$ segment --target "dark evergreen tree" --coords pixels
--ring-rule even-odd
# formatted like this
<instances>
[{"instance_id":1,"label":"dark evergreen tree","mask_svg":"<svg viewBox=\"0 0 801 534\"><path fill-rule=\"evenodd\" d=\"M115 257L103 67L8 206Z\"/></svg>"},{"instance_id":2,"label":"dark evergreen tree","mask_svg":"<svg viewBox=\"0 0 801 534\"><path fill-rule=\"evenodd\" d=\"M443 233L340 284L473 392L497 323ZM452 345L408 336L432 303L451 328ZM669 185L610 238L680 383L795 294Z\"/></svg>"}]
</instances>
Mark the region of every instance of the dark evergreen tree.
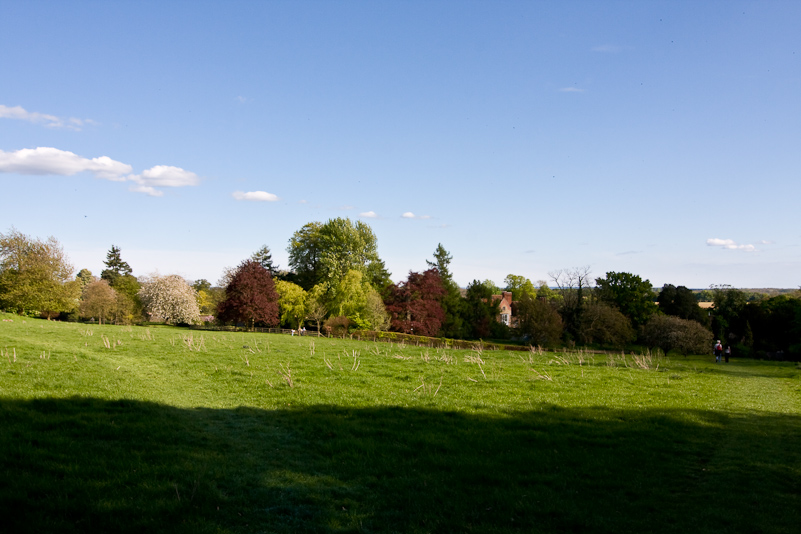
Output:
<instances>
[{"instance_id":1,"label":"dark evergreen tree","mask_svg":"<svg viewBox=\"0 0 801 534\"><path fill-rule=\"evenodd\" d=\"M659 311L667 315L675 316L687 320L694 320L704 325L708 323L708 319L705 312L699 307L696 295L691 290L684 286L680 286L676 287L671 284L665 284L657 297L657 301L659 304Z\"/></svg>"},{"instance_id":2,"label":"dark evergreen tree","mask_svg":"<svg viewBox=\"0 0 801 534\"><path fill-rule=\"evenodd\" d=\"M271 276L275 277L276 272L279 270L278 266L273 263L272 257L270 249L267 245L264 245L250 257L252 260L258 263L268 271L270 272Z\"/></svg>"},{"instance_id":3,"label":"dark evergreen tree","mask_svg":"<svg viewBox=\"0 0 801 534\"><path fill-rule=\"evenodd\" d=\"M463 338L466 334L463 319L462 319L464 303L459 286L454 282L449 266L452 260L452 255L439 243L434 254L434 261L425 261L430 268L436 268L439 273L445 292L441 300L441 304L444 312L444 318L441 329L441 336L457 339Z\"/></svg>"},{"instance_id":4,"label":"dark evergreen tree","mask_svg":"<svg viewBox=\"0 0 801 534\"><path fill-rule=\"evenodd\" d=\"M131 275L132 270L128 263L122 260L121 257L120 248L113 245L107 254L106 260L104 263L107 267L101 273L101 279L108 281L111 287L115 287L115 283L121 276Z\"/></svg>"}]
</instances>

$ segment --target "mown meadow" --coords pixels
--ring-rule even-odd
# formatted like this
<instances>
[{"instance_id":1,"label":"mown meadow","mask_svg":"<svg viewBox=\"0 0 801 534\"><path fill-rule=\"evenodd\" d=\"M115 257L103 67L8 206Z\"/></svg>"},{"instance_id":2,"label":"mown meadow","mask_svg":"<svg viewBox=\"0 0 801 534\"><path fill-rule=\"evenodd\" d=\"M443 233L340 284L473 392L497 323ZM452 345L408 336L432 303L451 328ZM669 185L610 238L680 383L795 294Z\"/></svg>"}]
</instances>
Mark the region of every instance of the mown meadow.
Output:
<instances>
[{"instance_id":1,"label":"mown meadow","mask_svg":"<svg viewBox=\"0 0 801 534\"><path fill-rule=\"evenodd\" d=\"M90 326L0 315L0 514L4 532L552 532L798 532L801 524L801 369L798 364L741 360L715 365L711 356L565 353L440 349L422 346L268 334L218 332L162 327Z\"/></svg>"}]
</instances>

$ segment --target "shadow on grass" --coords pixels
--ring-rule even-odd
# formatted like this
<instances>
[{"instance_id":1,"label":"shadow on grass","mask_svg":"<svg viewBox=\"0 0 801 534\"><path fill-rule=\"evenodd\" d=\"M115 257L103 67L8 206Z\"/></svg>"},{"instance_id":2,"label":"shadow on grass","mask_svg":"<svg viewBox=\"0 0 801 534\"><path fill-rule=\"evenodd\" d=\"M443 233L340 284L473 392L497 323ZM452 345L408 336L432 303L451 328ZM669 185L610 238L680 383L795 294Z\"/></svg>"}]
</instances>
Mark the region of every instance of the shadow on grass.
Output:
<instances>
[{"instance_id":1,"label":"shadow on grass","mask_svg":"<svg viewBox=\"0 0 801 534\"><path fill-rule=\"evenodd\" d=\"M793 416L674 411L542 408L534 411L494 416L398 408L351 409L325 406L270 411L246 408L232 410L182 409L142 402L73 398L26 401L0 398L0 516L8 532L670 532L795 532L801 522L801 420Z\"/></svg>"}]
</instances>

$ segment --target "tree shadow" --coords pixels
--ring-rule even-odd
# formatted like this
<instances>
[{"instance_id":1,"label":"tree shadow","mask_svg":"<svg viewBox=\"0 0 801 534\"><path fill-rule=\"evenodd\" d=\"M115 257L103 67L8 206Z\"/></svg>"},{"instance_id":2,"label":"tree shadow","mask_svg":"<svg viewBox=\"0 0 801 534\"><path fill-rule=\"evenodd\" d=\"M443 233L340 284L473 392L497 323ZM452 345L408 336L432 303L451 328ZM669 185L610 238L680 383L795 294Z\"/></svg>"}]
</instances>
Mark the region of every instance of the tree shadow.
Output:
<instances>
[{"instance_id":1,"label":"tree shadow","mask_svg":"<svg viewBox=\"0 0 801 534\"><path fill-rule=\"evenodd\" d=\"M357 409L323 406L281 409L182 409L139 401L77 398L30 400L0 399L3 432L0 438L0 513L9 532L552 532L574 531L611 532L792 532L801 522L801 418L793 415L725 414L701 411L539 407L531 411L489 415L389 407Z\"/></svg>"}]
</instances>

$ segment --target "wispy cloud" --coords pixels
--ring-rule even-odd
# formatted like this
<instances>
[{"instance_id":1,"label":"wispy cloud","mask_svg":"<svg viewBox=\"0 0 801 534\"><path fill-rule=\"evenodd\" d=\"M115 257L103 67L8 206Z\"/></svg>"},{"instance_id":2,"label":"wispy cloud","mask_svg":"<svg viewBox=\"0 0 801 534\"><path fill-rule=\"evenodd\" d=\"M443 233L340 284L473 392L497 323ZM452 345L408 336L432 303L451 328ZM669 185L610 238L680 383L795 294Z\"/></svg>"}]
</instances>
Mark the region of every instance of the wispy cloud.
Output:
<instances>
[{"instance_id":1,"label":"wispy cloud","mask_svg":"<svg viewBox=\"0 0 801 534\"><path fill-rule=\"evenodd\" d=\"M755 249L754 245L750 244L739 244L734 241L730 239L711 238L706 240L707 246L711 246L720 247L725 249L736 250L742 250L748 252L754 251Z\"/></svg>"},{"instance_id":2,"label":"wispy cloud","mask_svg":"<svg viewBox=\"0 0 801 534\"><path fill-rule=\"evenodd\" d=\"M0 105L0 118L15 119L43 125L52 128L63 128L76 131L80 131L82 126L89 124L94 125L98 123L90 119L66 118L60 117L53 115L36 112L31 112L26 110L20 106L9 107L4 105Z\"/></svg>"},{"instance_id":3,"label":"wispy cloud","mask_svg":"<svg viewBox=\"0 0 801 534\"><path fill-rule=\"evenodd\" d=\"M366 212L359 213L360 217L369 218L378 218L378 215L373 211L366 211Z\"/></svg>"},{"instance_id":4,"label":"wispy cloud","mask_svg":"<svg viewBox=\"0 0 801 534\"><path fill-rule=\"evenodd\" d=\"M98 178L114 181L135 183L129 190L153 196L160 196L164 194L156 187L178 187L193 186L199 184L199 177L194 173L175 166L158 165L144 171L140 174L132 174L133 168L129 165L104 156L93 158L85 158L72 152L50 147L38 147L34 149L23 149L11 152L0 151L0 172L28 175L45 175L70 176L84 172L89 172Z\"/></svg>"},{"instance_id":5,"label":"wispy cloud","mask_svg":"<svg viewBox=\"0 0 801 534\"><path fill-rule=\"evenodd\" d=\"M586 90L575 87L565 87L558 90L561 92L574 93L582 93Z\"/></svg>"},{"instance_id":6,"label":"wispy cloud","mask_svg":"<svg viewBox=\"0 0 801 534\"><path fill-rule=\"evenodd\" d=\"M243 201L271 202L278 201L279 197L274 194L263 191L259 191L247 192L236 191L232 195L236 200Z\"/></svg>"},{"instance_id":7,"label":"wispy cloud","mask_svg":"<svg viewBox=\"0 0 801 534\"><path fill-rule=\"evenodd\" d=\"M104 156L90 159L79 156L69 151L65 151L50 147L38 147L34 149L23 149L12 152L7 152L0 150L0 172L30 175L55 175L70 176L82 172L90 172L100 178L118 181L124 181L124 175L133 172L131 166Z\"/></svg>"},{"instance_id":8,"label":"wispy cloud","mask_svg":"<svg viewBox=\"0 0 801 534\"><path fill-rule=\"evenodd\" d=\"M410 219L430 219L433 217L429 215L419 215L421 216L416 215L412 212L406 212L401 215L401 218Z\"/></svg>"},{"instance_id":9,"label":"wispy cloud","mask_svg":"<svg viewBox=\"0 0 801 534\"><path fill-rule=\"evenodd\" d=\"M626 255L637 254L641 253L644 251L639 251L636 250L632 251L626 251L618 253L615 255L620 256Z\"/></svg>"}]
</instances>

